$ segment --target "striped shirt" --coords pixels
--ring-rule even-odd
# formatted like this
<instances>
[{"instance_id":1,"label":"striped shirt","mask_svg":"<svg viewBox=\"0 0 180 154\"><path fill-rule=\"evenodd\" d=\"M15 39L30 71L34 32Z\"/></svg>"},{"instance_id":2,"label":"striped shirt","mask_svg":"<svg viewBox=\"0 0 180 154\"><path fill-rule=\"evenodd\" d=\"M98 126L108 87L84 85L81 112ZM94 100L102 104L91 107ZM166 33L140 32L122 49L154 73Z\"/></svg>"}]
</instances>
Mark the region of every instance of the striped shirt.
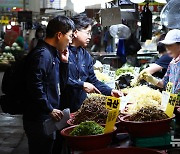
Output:
<instances>
[{"instance_id":1,"label":"striped shirt","mask_svg":"<svg viewBox=\"0 0 180 154\"><path fill-rule=\"evenodd\" d=\"M168 82L169 82L173 83L172 92L172 93L176 94L180 93L180 60L176 62L175 63L174 58L169 65L166 73L163 79L164 86L165 88Z\"/></svg>"}]
</instances>

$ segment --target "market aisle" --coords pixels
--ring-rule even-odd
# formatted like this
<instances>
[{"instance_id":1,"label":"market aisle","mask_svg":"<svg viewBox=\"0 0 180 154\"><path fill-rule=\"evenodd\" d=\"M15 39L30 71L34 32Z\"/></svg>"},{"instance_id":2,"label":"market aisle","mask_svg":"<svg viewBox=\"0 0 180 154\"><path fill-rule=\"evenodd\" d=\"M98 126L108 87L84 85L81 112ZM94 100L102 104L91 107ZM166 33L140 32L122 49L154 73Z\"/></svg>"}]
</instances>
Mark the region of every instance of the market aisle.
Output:
<instances>
[{"instance_id":1,"label":"market aisle","mask_svg":"<svg viewBox=\"0 0 180 154\"><path fill-rule=\"evenodd\" d=\"M22 116L18 115L17 116L13 116L8 114L2 113L0 113L0 153L3 154L11 154L18 146L21 142L24 136L24 132L22 124ZM23 153L24 154L26 154L27 153ZM16 154L18 154L17 152Z\"/></svg>"}]
</instances>

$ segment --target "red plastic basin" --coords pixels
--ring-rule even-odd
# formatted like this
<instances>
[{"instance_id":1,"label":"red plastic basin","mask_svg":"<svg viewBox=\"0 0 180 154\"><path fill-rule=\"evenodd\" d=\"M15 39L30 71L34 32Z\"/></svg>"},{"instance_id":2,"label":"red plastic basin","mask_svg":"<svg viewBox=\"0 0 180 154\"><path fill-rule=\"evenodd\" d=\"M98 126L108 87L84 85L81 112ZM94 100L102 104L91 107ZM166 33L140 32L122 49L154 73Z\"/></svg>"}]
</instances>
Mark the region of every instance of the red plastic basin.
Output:
<instances>
[{"instance_id":1,"label":"red plastic basin","mask_svg":"<svg viewBox=\"0 0 180 154\"><path fill-rule=\"evenodd\" d=\"M121 122L122 125L125 126L127 131L131 136L136 137L149 137L163 135L170 131L170 124L172 120L175 116L174 114L172 118L169 118L161 120L154 121L140 122L132 121L128 121L129 115L125 116L120 118Z\"/></svg>"},{"instance_id":2,"label":"red plastic basin","mask_svg":"<svg viewBox=\"0 0 180 154\"><path fill-rule=\"evenodd\" d=\"M61 135L65 137L69 146L74 150L85 151L99 149L106 148L111 142L113 134L117 128L115 127L113 132L108 133L104 134L97 135L83 136L71 136L69 135L71 132L77 125L73 126L71 126L66 128L61 131Z\"/></svg>"}]
</instances>

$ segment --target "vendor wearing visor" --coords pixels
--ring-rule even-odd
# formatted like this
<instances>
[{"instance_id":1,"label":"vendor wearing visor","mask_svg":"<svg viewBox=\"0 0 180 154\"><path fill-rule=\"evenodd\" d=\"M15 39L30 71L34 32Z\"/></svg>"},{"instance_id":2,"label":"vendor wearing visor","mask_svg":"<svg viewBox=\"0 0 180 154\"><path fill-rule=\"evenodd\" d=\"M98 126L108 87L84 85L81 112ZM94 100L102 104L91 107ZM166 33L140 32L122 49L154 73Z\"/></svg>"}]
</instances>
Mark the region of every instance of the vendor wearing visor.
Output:
<instances>
[{"instance_id":1,"label":"vendor wearing visor","mask_svg":"<svg viewBox=\"0 0 180 154\"><path fill-rule=\"evenodd\" d=\"M162 88L166 88L169 83L172 85L172 90L171 92L176 94L180 93L180 30L178 29L173 29L168 32L164 40L160 41L161 43L165 44L168 55L173 58L169 65L166 73L162 80L159 80L154 77L149 73L145 70L140 73L139 78L139 79L143 79L147 81L148 82L152 83L152 84Z\"/></svg>"}]
</instances>

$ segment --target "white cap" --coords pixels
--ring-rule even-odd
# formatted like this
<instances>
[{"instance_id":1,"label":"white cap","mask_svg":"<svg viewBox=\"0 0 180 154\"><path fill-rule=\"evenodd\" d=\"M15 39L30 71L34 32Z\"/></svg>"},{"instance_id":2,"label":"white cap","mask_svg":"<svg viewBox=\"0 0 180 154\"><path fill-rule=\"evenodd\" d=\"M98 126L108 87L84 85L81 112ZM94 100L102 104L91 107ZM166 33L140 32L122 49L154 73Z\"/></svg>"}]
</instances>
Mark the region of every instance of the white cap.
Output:
<instances>
[{"instance_id":1,"label":"white cap","mask_svg":"<svg viewBox=\"0 0 180 154\"><path fill-rule=\"evenodd\" d=\"M178 42L180 42L180 30L178 29L172 29L174 30L170 30L166 35L164 40L160 41L162 43L166 45L169 45L174 44Z\"/></svg>"}]
</instances>

